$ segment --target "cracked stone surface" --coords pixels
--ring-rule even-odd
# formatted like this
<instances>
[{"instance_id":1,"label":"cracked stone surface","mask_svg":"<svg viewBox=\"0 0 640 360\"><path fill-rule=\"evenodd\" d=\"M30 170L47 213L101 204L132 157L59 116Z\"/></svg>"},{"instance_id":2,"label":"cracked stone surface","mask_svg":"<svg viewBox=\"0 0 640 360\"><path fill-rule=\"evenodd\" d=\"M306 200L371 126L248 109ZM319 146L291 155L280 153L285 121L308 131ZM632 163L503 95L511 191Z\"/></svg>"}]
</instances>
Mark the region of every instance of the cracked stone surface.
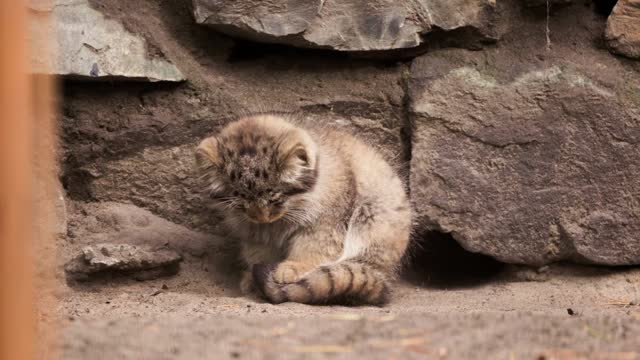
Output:
<instances>
[{"instance_id":1,"label":"cracked stone surface","mask_svg":"<svg viewBox=\"0 0 640 360\"><path fill-rule=\"evenodd\" d=\"M130 274L135 278L141 280L153 279L162 276L173 275L178 272L182 258L176 251L163 247L155 247L140 245L102 243L84 247L79 255L74 258L65 265L65 272L72 278L78 280L89 280L93 275L108 273L115 273Z\"/></svg>"},{"instance_id":2,"label":"cracked stone surface","mask_svg":"<svg viewBox=\"0 0 640 360\"><path fill-rule=\"evenodd\" d=\"M149 54L146 42L142 37L127 31L120 22L107 18L100 12L92 8L87 0L58 0L50 1L32 0L30 7L31 11L30 23L31 27L32 57L32 68L34 73L61 75L67 77L93 80L102 79L117 79L155 81L181 81L186 79L177 68L159 54ZM53 45L52 36L56 38L57 44Z\"/></svg>"},{"instance_id":3,"label":"cracked stone surface","mask_svg":"<svg viewBox=\"0 0 640 360\"><path fill-rule=\"evenodd\" d=\"M561 260L610 265L640 264L640 204L638 197L640 186L634 179L640 170L640 103L638 95L640 76L632 64L618 61L604 50L587 49L592 38L583 32L565 32L566 39L553 38L553 51L544 50L544 34L528 41L521 40L534 30L523 20L511 39L502 44L502 49L478 54L455 50L424 56L413 63L411 78L411 109L414 125L411 170L411 189L418 219L423 226L449 233L468 250L492 256L504 262L537 265ZM582 14L581 23L596 15ZM600 71L592 71L595 63Z\"/></svg>"},{"instance_id":4,"label":"cracked stone surface","mask_svg":"<svg viewBox=\"0 0 640 360\"><path fill-rule=\"evenodd\" d=\"M472 67L461 67L431 83L413 100L416 126L411 184L417 210L425 222L442 231L451 232L468 250L488 254L506 262L537 264L566 259L603 264L619 265L640 263L640 220L637 216L640 206L633 194L639 190L633 174L640 171L639 151L638 108L616 106L615 94L596 85L584 75L555 67L525 73L510 83L499 86L496 80Z\"/></svg>"},{"instance_id":5,"label":"cracked stone surface","mask_svg":"<svg viewBox=\"0 0 640 360\"><path fill-rule=\"evenodd\" d=\"M497 38L494 27L496 11L495 0L476 0L472 1L458 0L411 1L405 0L398 1L382 0L369 1L355 0L344 1L304 0L271 1L251 0L228 1L212 0L194 0L194 12L196 21L232 35L246 37L259 41L272 42L304 47L323 48L344 51L363 51L401 49L419 46L424 40L423 36L435 30L449 31L464 28L469 29L481 38Z\"/></svg>"},{"instance_id":6,"label":"cracked stone surface","mask_svg":"<svg viewBox=\"0 0 640 360\"><path fill-rule=\"evenodd\" d=\"M640 59L640 0L619 0L613 10L613 11L608 19L605 34L607 44L612 52L632 58Z\"/></svg>"}]
</instances>

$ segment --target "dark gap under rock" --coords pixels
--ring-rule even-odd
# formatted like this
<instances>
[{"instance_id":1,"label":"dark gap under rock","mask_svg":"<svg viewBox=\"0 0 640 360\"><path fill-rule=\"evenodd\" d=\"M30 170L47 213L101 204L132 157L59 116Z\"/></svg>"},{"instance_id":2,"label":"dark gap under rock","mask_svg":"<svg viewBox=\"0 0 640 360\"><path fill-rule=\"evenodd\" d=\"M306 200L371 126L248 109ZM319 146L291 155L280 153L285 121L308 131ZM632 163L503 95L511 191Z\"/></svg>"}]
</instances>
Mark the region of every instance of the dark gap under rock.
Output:
<instances>
[{"instance_id":1,"label":"dark gap under rock","mask_svg":"<svg viewBox=\"0 0 640 360\"><path fill-rule=\"evenodd\" d=\"M593 0L593 1L595 5L595 11L599 14L606 16L609 16L617 3L617 0Z\"/></svg>"},{"instance_id":2,"label":"dark gap under rock","mask_svg":"<svg viewBox=\"0 0 640 360\"><path fill-rule=\"evenodd\" d=\"M478 29L471 26L464 26L451 30L447 30L435 27L432 31L422 36L424 45L419 47L423 53L434 50L446 48L460 48L470 50L482 50L485 46L495 44L497 39L488 37L481 33Z\"/></svg>"},{"instance_id":3,"label":"dark gap under rock","mask_svg":"<svg viewBox=\"0 0 640 360\"><path fill-rule=\"evenodd\" d=\"M270 43L261 43L250 40L235 38L233 46L227 60L230 63L235 63L259 60L269 56L288 57L319 57L327 55L333 58L347 58L349 54L340 52L318 49L312 49L298 48L286 45Z\"/></svg>"},{"instance_id":4,"label":"dark gap under rock","mask_svg":"<svg viewBox=\"0 0 640 360\"><path fill-rule=\"evenodd\" d=\"M450 234L432 231L416 237L407 256L406 267L403 276L408 281L419 286L439 288L460 288L477 286L495 279L505 268L505 264L485 255L470 252L464 249Z\"/></svg>"},{"instance_id":5,"label":"dark gap under rock","mask_svg":"<svg viewBox=\"0 0 640 360\"><path fill-rule=\"evenodd\" d=\"M413 59L426 53L442 49L451 48L458 48L475 51L478 51L496 44L496 39L485 35L477 29L470 26L464 26L456 29L447 30L435 27L428 33L421 35L422 39L422 44L415 47L387 50L353 51L348 53L351 58L372 60L383 66L396 66L401 63L411 64Z\"/></svg>"},{"instance_id":6,"label":"dark gap under rock","mask_svg":"<svg viewBox=\"0 0 640 360\"><path fill-rule=\"evenodd\" d=\"M271 43L263 43L241 38L233 38L234 44L227 58L227 62L232 64L259 60L270 57L293 59L308 59L329 58L333 61L358 61L364 64L382 67L395 67L402 63L410 63L412 59L429 51L445 48L462 48L470 50L480 50L495 43L496 39L486 37L473 27L462 27L454 30L445 30L438 28L433 29L430 33L423 35L424 42L421 46L390 50L344 51L338 51L326 49L307 48Z\"/></svg>"}]
</instances>

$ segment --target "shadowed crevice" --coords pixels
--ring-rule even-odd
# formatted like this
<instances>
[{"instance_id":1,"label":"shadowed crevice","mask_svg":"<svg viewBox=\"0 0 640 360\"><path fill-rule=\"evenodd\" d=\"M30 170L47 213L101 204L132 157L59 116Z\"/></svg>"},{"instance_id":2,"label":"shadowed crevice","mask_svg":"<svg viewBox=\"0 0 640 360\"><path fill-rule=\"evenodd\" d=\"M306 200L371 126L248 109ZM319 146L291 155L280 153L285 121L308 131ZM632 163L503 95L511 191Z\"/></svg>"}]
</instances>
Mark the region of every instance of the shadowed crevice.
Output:
<instances>
[{"instance_id":1,"label":"shadowed crevice","mask_svg":"<svg viewBox=\"0 0 640 360\"><path fill-rule=\"evenodd\" d=\"M609 16L613 10L613 9L617 3L617 0L594 0L595 7L595 11L600 15Z\"/></svg>"},{"instance_id":2,"label":"shadowed crevice","mask_svg":"<svg viewBox=\"0 0 640 360\"><path fill-rule=\"evenodd\" d=\"M406 266L403 277L414 285L436 288L459 288L479 286L495 279L505 270L505 264L485 255L466 251L450 234L431 231L414 238L412 246L408 253Z\"/></svg>"}]
</instances>

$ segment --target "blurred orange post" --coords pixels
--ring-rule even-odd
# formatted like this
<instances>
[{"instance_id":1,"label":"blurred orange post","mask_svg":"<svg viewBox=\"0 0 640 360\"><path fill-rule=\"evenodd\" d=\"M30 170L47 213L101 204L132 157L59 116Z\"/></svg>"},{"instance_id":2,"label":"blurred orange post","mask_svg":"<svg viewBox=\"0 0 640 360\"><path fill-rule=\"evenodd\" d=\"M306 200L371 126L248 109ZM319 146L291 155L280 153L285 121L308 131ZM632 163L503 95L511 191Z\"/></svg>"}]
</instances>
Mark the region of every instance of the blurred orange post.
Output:
<instances>
[{"instance_id":1,"label":"blurred orange post","mask_svg":"<svg viewBox=\"0 0 640 360\"><path fill-rule=\"evenodd\" d=\"M21 0L0 0L0 359L34 359L35 316L34 318L32 241L33 237L32 198L32 155L34 130L29 72L29 54L27 36L27 12L26 3Z\"/></svg>"}]
</instances>

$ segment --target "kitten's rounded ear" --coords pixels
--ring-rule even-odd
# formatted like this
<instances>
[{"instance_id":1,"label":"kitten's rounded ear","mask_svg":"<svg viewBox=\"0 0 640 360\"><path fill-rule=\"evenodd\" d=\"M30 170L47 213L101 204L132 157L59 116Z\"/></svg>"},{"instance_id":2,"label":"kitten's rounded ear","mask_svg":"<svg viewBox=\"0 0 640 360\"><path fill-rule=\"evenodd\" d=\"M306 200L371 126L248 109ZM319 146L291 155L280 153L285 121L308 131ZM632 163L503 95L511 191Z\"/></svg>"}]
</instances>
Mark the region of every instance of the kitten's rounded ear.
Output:
<instances>
[{"instance_id":1,"label":"kitten's rounded ear","mask_svg":"<svg viewBox=\"0 0 640 360\"><path fill-rule=\"evenodd\" d=\"M308 166L309 164L309 155L305 147L301 144L299 144L293 149L289 156L289 159L294 159L298 161L299 161L302 166Z\"/></svg>"},{"instance_id":2,"label":"kitten's rounded ear","mask_svg":"<svg viewBox=\"0 0 640 360\"><path fill-rule=\"evenodd\" d=\"M296 130L288 132L278 145L278 150L279 156L277 162L283 181L292 183L300 180L300 177L316 167L316 145L307 133L301 130Z\"/></svg>"},{"instance_id":3,"label":"kitten's rounded ear","mask_svg":"<svg viewBox=\"0 0 640 360\"><path fill-rule=\"evenodd\" d=\"M219 163L220 159L218 147L218 140L214 137L209 137L201 142L197 148L195 154L196 161L196 165L200 168L206 168Z\"/></svg>"},{"instance_id":4,"label":"kitten's rounded ear","mask_svg":"<svg viewBox=\"0 0 640 360\"><path fill-rule=\"evenodd\" d=\"M294 169L299 167L308 168L313 166L311 159L310 149L308 149L301 143L297 143L288 151L282 156L281 161L282 166L285 170L290 169L288 170Z\"/></svg>"}]
</instances>

